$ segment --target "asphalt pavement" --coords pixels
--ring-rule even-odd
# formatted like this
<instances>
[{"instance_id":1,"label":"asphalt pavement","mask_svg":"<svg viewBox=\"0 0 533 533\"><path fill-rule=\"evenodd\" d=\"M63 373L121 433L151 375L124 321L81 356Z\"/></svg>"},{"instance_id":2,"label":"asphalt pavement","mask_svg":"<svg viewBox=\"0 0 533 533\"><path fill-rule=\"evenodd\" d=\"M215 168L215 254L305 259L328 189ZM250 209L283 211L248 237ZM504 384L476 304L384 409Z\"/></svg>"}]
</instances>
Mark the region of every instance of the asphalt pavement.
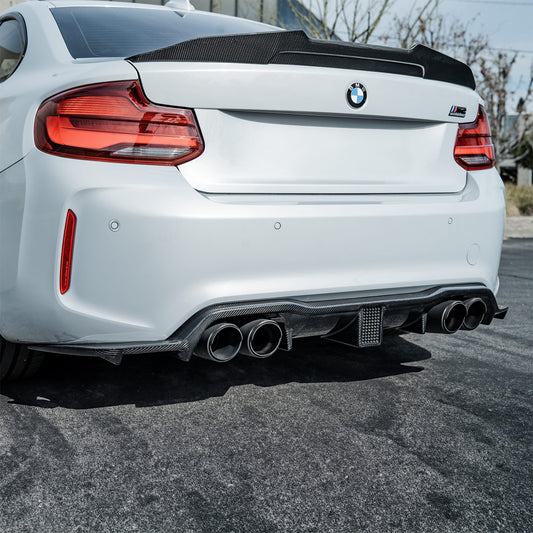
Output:
<instances>
[{"instance_id":1,"label":"asphalt pavement","mask_svg":"<svg viewBox=\"0 0 533 533\"><path fill-rule=\"evenodd\" d=\"M299 341L292 353L279 353L264 362L241 357L223 366L196 359L187 365L165 355L128 357L119 368L100 360L52 356L41 375L27 383L3 385L0 396L0 532L15 532L297 532L533 532L532 406L533 342L533 239L511 239L504 241L499 302L511 306L506 320L450 336L410 334L388 339L381 348L355 351L324 341Z\"/></svg>"}]
</instances>

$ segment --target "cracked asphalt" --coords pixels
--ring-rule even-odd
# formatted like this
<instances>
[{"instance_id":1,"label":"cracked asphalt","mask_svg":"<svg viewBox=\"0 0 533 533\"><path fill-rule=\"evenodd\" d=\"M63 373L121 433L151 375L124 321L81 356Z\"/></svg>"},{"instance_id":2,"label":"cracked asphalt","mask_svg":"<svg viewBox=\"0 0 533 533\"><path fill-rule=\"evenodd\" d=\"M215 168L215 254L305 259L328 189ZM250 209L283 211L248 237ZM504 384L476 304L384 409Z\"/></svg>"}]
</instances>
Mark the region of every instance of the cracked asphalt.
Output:
<instances>
[{"instance_id":1,"label":"cracked asphalt","mask_svg":"<svg viewBox=\"0 0 533 533\"><path fill-rule=\"evenodd\" d=\"M451 336L410 334L388 339L381 348L355 351L325 342L299 341L291 354L281 353L263 362L241 357L223 366L198 359L187 365L166 355L130 357L118 368L100 360L52 356L41 375L26 383L3 385L0 396L0 532L15 532L321 532L533 532L532 428L533 318L533 239L509 239L504 242L499 301L512 307L506 320Z\"/></svg>"}]
</instances>

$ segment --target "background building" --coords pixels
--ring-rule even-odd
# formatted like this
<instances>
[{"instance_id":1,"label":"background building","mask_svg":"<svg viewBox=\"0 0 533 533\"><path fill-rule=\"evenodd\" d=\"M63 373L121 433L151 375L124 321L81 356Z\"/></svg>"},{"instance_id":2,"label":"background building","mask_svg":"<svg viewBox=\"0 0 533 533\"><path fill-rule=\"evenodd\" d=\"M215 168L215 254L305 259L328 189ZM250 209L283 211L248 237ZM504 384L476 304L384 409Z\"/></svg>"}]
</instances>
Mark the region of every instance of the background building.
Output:
<instances>
[{"instance_id":1,"label":"background building","mask_svg":"<svg viewBox=\"0 0 533 533\"><path fill-rule=\"evenodd\" d=\"M1 12L9 7L18 3L21 3L22 0L0 0L0 12Z\"/></svg>"},{"instance_id":2,"label":"background building","mask_svg":"<svg viewBox=\"0 0 533 533\"><path fill-rule=\"evenodd\" d=\"M198 9L243 17L258 21L262 21L270 23L276 23L278 16L278 0L258 0L254 1L246 0L192 0L192 4Z\"/></svg>"},{"instance_id":3,"label":"background building","mask_svg":"<svg viewBox=\"0 0 533 533\"><path fill-rule=\"evenodd\" d=\"M285 28L299 28L300 26L294 13L290 0L190 0L196 9L215 12L230 15L237 16L276 25L282 23ZM23 1L24 0L0 0L0 12L9 7ZM120 0L157 5L164 5L167 0ZM292 4L308 13L308 10L292 0Z\"/></svg>"}]
</instances>

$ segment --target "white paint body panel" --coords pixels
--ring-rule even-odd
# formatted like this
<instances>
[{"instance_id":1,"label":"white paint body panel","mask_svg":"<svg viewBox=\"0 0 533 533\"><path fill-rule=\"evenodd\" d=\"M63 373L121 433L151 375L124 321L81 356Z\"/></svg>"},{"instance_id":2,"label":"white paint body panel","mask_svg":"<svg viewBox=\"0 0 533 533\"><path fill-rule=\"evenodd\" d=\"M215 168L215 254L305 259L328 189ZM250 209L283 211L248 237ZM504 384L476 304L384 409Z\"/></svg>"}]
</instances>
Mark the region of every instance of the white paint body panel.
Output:
<instances>
[{"instance_id":1,"label":"white paint body panel","mask_svg":"<svg viewBox=\"0 0 533 533\"><path fill-rule=\"evenodd\" d=\"M83 161L43 154L33 144L33 123L39 103L54 94L78 85L135 78L136 70L125 61L77 62L71 59L58 33L38 29L53 24L45 2L16 6L25 18L30 38L27 55L15 76L0 85L0 135L5 146L0 153L0 334L8 340L30 343L86 343L163 341L197 311L216 303L361 291L403 291L448 284L481 283L495 292L505 213L503 184L495 170L466 173L454 164L452 153L443 153L452 140L456 119L425 115L425 121L413 121L409 133L413 141L440 142L433 170L428 154L418 152L417 161L409 160L410 145L392 141L394 126L385 116L388 110L368 101L372 115L356 117L341 103L331 103L329 127L343 151L349 152L350 137L344 136L341 120L358 120L362 128L381 113L382 134L391 137L387 152L405 163L396 169L379 148L367 155L372 144L382 145L383 138L369 126L361 148L352 150L358 160L358 173L347 175L347 161L328 161L327 152L308 154L294 141L295 155L274 150L267 142L274 135L284 135L279 120L283 113L271 113L279 122L254 131L261 142L251 143L253 119L249 130L239 129L248 116L241 97L239 112L231 100L225 110L208 95L194 95L195 80L188 89L162 87L167 93L155 94L161 80L146 89L151 99L168 102L171 93L175 104L195 106L206 142L206 153L181 168ZM77 214L71 286L65 296L59 293L59 264L65 216L69 208ZM307 117L297 139L312 143L311 121L324 119L326 111L321 103L319 112ZM449 188L446 192L429 189L413 194L410 188L433 181ZM407 128L410 104L407 100L395 124ZM438 82L468 99L477 106L477 94ZM378 81L365 72L367 88L379 94ZM476 263L470 264L466 257L473 246L480 249ZM370 157L380 163L370 186ZM250 153L231 150L232 138L236 145L247 143ZM417 102L429 114L438 101ZM254 163L255 190L246 176ZM109 230L110 220L120 221L119 231ZM463 101L447 101L441 113ZM288 95L278 95L277 112ZM323 91L329 82L326 75L320 82ZM349 72L342 84L355 81ZM289 143L291 124L283 141ZM266 72L261 71L261 83L266 83ZM327 72L337 81L340 74ZM227 187L233 177L236 188ZM266 113L253 115L264 120ZM293 178L291 187L282 186Z\"/></svg>"},{"instance_id":2,"label":"white paint body panel","mask_svg":"<svg viewBox=\"0 0 533 533\"><path fill-rule=\"evenodd\" d=\"M451 156L457 132L457 124L310 116L232 112L199 109L197 114L206 146L203 156L180 167L182 174L195 189L213 193L302 193L321 194L423 193L459 192L465 187L467 172L457 165Z\"/></svg>"},{"instance_id":3,"label":"white paint body panel","mask_svg":"<svg viewBox=\"0 0 533 533\"><path fill-rule=\"evenodd\" d=\"M192 188L176 169L69 160L32 151L25 159L0 175L2 183L18 184L19 200L25 207L19 238L3 230L4 268L13 275L3 278L0 294L1 312L0 330L8 339L29 342L108 342L165 340L187 319L206 306L217 303L281 297L390 289L394 290L462 283L482 283L496 292L499 257L504 224L504 192L496 170L471 172L464 192L446 195L381 195L303 196L219 195L207 197ZM73 263L71 290L61 297L58 286L62 233L67 209L72 209L78 217ZM481 248L477 264L471 266L467 260L468 249L475 243ZM112 220L120 221L120 230L112 233L107 224ZM281 222L281 230L274 229L275 222Z\"/></svg>"}]
</instances>

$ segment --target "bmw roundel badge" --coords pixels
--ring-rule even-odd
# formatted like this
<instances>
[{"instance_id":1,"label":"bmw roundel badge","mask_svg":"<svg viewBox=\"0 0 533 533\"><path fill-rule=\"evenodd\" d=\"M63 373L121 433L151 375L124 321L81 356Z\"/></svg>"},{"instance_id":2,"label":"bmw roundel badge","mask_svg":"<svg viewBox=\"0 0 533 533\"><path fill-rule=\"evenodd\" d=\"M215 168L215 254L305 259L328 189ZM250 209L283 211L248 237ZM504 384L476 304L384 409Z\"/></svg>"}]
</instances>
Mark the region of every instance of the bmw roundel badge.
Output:
<instances>
[{"instance_id":1,"label":"bmw roundel badge","mask_svg":"<svg viewBox=\"0 0 533 533\"><path fill-rule=\"evenodd\" d=\"M367 92L365 87L360 83L357 82L350 85L347 92L347 98L349 105L355 108L359 108L363 106L366 101L367 97Z\"/></svg>"}]
</instances>

